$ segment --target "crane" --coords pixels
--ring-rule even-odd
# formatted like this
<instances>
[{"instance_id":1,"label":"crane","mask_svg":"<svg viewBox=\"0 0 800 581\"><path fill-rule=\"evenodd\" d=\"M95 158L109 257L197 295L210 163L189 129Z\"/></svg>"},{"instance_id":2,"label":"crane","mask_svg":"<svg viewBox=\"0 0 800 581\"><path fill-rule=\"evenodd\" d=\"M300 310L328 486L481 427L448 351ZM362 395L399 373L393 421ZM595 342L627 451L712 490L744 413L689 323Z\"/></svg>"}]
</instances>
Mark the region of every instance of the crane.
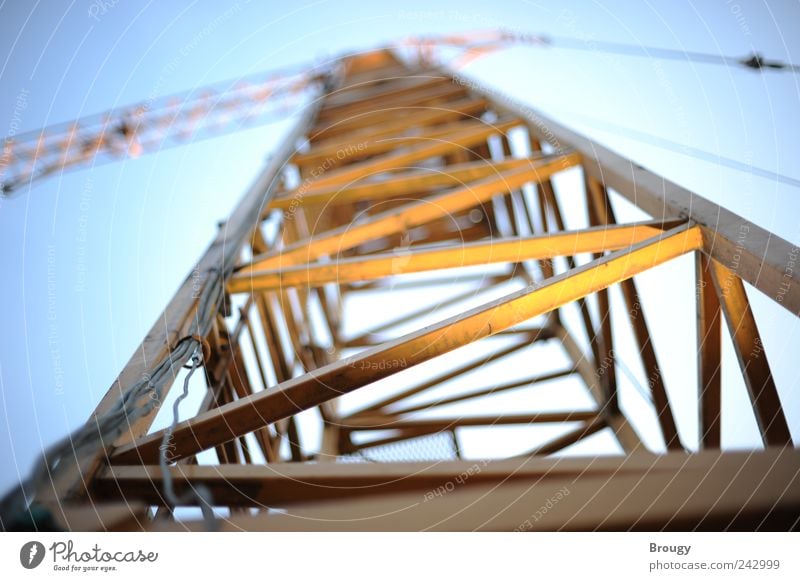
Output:
<instances>
[{"instance_id":1,"label":"crane","mask_svg":"<svg viewBox=\"0 0 800 581\"><path fill-rule=\"evenodd\" d=\"M312 63L304 63L278 70L266 71L242 78L219 82L171 95L149 98L142 102L31 131L6 139L0 157L0 192L7 197L23 187L62 172L145 154L284 118L312 94L318 94L334 73L329 66ZM737 58L595 41L591 39L555 37L496 29L487 29L452 35L414 36L396 41L390 48L409 51L418 62L429 65L438 62L457 70L488 54L518 45L582 50L746 67L753 70L775 70L800 71L797 66L768 60L757 54Z\"/></svg>"},{"instance_id":2,"label":"crane","mask_svg":"<svg viewBox=\"0 0 800 581\"><path fill-rule=\"evenodd\" d=\"M304 78L303 90L320 90L254 181L84 425L47 451L29 478L0 501L1 526L20 529L117 530L604 530L793 529L800 509L800 455L794 444L792 419L783 404L745 287L748 283L794 317L800 313L800 288L793 280L799 250L789 242L517 102L481 88L453 72L431 64L438 46L470 59L510 40L488 36L398 42L423 57L411 66L388 48L351 54ZM687 434L675 417L683 402L669 392L662 364L687 365L656 350L635 277L681 257L693 257L696 269L680 283L695 290L697 381L684 386L694 398L681 412L698 414L699 434ZM560 434L528 439L523 454L476 461L463 457L458 439L467 430L544 424L561 428ZM722 372L739 376L763 448L742 453L722 448ZM648 414L631 413L619 396L620 325L624 325L636 347L631 351L644 375ZM601 434L621 452L615 457L552 457ZM520 411L520 390L557 382L558 410L536 403ZM386 292L359 333L350 328L359 296ZM198 369L204 383L197 412L181 419L178 407ZM638 207L648 219L632 222L615 212L614 195ZM649 450L633 424L649 419L663 448ZM183 384L167 428L153 425L159 409ZM301 415L313 412L320 446L308 448ZM493 362L502 372L470 387L467 380ZM174 521L178 507L202 508L203 520ZM398 382L368 399L353 401L385 379ZM500 392L514 396L499 413L489 403ZM442 444L435 459L418 452L433 440ZM735 355L723 361L721 344L728 335ZM479 414L459 413L458 404L477 403ZM413 458L397 458L395 445L413 448ZM569 387L580 390L582 406L565 396ZM546 501L559 503L559 510L536 513ZM442 386L459 390L425 398Z\"/></svg>"}]
</instances>

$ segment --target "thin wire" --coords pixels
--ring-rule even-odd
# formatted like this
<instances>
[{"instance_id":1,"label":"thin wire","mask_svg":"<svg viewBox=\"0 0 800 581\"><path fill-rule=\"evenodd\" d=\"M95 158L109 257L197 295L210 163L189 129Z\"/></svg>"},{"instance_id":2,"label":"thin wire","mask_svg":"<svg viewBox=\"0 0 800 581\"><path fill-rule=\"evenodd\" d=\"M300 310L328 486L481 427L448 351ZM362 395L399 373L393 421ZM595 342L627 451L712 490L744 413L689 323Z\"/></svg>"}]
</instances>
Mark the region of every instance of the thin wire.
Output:
<instances>
[{"instance_id":1,"label":"thin wire","mask_svg":"<svg viewBox=\"0 0 800 581\"><path fill-rule=\"evenodd\" d=\"M735 170L780 182L793 187L800 188L800 179L775 172L734 159L648 133L612 123L590 116L579 113L569 113L569 116L581 119L589 124L612 133L690 157L696 158L730 168Z\"/></svg>"},{"instance_id":2,"label":"thin wire","mask_svg":"<svg viewBox=\"0 0 800 581\"><path fill-rule=\"evenodd\" d=\"M123 425L131 424L154 408L160 396L156 386L170 370L175 360L187 355L190 347L189 343L183 343L158 367L150 378L143 379L118 400L106 414L96 416L93 421L82 426L46 450L28 478L6 494L0 502L0 518L5 522L13 522L13 517L28 510L42 484L49 480L54 480L54 473L65 465L70 455L77 460L81 452L90 448L96 449L104 445L105 441L113 441L120 432ZM137 407L131 406L143 398L145 403Z\"/></svg>"},{"instance_id":3,"label":"thin wire","mask_svg":"<svg viewBox=\"0 0 800 581\"><path fill-rule=\"evenodd\" d=\"M619 43L583 38L522 34L501 30L497 39L483 40L467 45L452 41L449 37L429 39L429 42L443 46L450 46L475 50L483 48L493 49L504 45L521 44L531 44L537 46L547 46L555 48L638 57L653 58L683 62L692 62L733 67L743 67L758 71L765 69L782 70L796 73L800 72L800 65L765 59L758 53L752 53L744 57L729 57L723 55Z\"/></svg>"},{"instance_id":4,"label":"thin wire","mask_svg":"<svg viewBox=\"0 0 800 581\"><path fill-rule=\"evenodd\" d=\"M93 419L47 449L31 472L30 476L8 492L0 501L0 522L6 529L25 513L29 512L38 492L44 484L55 480L55 473L62 470L70 458L78 464L80 455L90 450L94 452L113 443L126 427L156 408L163 397L163 390L168 379L175 376L175 368L191 357L200 343L195 337L207 335L213 316L217 311L223 298L223 279L233 268L235 254L227 255L222 269L212 268L208 272L216 272L217 276L211 278L201 293L195 318L192 324L190 334L179 341L166 357L154 367L152 371L128 389L106 413L96 415Z\"/></svg>"},{"instance_id":5,"label":"thin wire","mask_svg":"<svg viewBox=\"0 0 800 581\"><path fill-rule=\"evenodd\" d=\"M545 44L558 48L588 51L622 55L701 63L706 64L715 64L727 66L745 67L755 70L760 70L766 68L777 70L787 70L795 73L800 72L800 66L776 61L767 61L757 54L753 54L743 58L655 47L651 47L567 37L544 37Z\"/></svg>"},{"instance_id":6,"label":"thin wire","mask_svg":"<svg viewBox=\"0 0 800 581\"><path fill-rule=\"evenodd\" d=\"M179 405L188 395L189 382L196 369L200 367L203 360L202 355L196 351L192 356L192 365L183 383L183 391L173 404L173 420L169 428L165 431L159 451L159 464L163 481L162 489L168 503L170 511L174 513L174 508L178 505L186 503L189 499L196 499L201 509L207 530L212 531L217 530L217 524L212 507L214 502L210 489L200 484L191 487L180 497L175 494L173 481L167 456L171 439L179 420Z\"/></svg>"}]
</instances>

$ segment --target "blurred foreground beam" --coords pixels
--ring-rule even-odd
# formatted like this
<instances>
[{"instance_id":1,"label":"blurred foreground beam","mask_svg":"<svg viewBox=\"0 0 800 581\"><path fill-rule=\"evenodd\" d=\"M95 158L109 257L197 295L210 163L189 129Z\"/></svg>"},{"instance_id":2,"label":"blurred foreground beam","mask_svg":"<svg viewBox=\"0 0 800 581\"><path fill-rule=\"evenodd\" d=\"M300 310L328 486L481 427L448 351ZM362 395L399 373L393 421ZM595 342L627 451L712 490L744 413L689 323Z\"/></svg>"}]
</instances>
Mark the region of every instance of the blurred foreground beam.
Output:
<instances>
[{"instance_id":1,"label":"blurred foreground beam","mask_svg":"<svg viewBox=\"0 0 800 581\"><path fill-rule=\"evenodd\" d=\"M691 455L678 452L658 456L642 455L612 458L533 458L493 461L467 461L399 464L334 464L206 467L200 466L176 466L171 469L177 492L186 490L188 483L207 485L221 503L246 506L290 506L284 514L235 515L219 523L227 530L412 531L641 530L792 530L800 517L800 451L768 448L764 451L719 453L709 451ZM101 498L118 498L125 489L127 499L158 503L161 475L157 466L112 467L98 479L96 494ZM203 522L150 522L151 530L203 529Z\"/></svg>"}]
</instances>

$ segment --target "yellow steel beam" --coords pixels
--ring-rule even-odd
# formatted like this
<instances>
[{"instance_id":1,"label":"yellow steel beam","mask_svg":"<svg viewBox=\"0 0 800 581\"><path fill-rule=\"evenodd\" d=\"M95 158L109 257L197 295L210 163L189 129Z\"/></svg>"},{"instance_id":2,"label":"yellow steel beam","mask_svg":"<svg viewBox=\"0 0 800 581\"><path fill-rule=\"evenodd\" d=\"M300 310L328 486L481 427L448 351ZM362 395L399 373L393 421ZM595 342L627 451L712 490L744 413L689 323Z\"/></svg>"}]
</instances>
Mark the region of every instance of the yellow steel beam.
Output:
<instances>
[{"instance_id":1,"label":"yellow steel beam","mask_svg":"<svg viewBox=\"0 0 800 581\"><path fill-rule=\"evenodd\" d=\"M347 142L363 143L368 147L374 147L385 141L391 145L397 143L389 138L400 135L412 129L424 128L434 125L441 131L445 128L436 124L448 121L455 121L469 115L482 111L486 105L486 99L467 98L447 105L434 108L427 107L413 110L404 118L348 134L346 137ZM327 159L337 159L342 151L342 142L345 138L340 137L334 140L319 142L308 151L296 153L293 158L293 162L305 166ZM380 149L362 152L372 154L381 150Z\"/></svg>"},{"instance_id":2,"label":"yellow steel beam","mask_svg":"<svg viewBox=\"0 0 800 581\"><path fill-rule=\"evenodd\" d=\"M566 273L554 277L387 343L289 380L276 387L221 406L180 423L172 434L170 449L174 460L189 456L320 404L397 372L514 326L522 322L543 314L700 247L702 240L700 228L683 225L625 250L616 252ZM112 461L120 463L156 462L164 432L156 432L117 449L112 456Z\"/></svg>"},{"instance_id":3,"label":"yellow steel beam","mask_svg":"<svg viewBox=\"0 0 800 581\"><path fill-rule=\"evenodd\" d=\"M329 171L325 167L313 168L309 171L310 178L309 185L318 186L335 184L346 185L353 181L382 172L406 167L412 163L443 155L462 148L468 148L484 141L494 134L503 133L516 126L520 125L522 121L506 119L493 124L487 124L482 122L464 123L465 127L447 135L395 153L387 154L371 159ZM359 156L361 150L359 142L342 143L341 150L345 159L350 155Z\"/></svg>"},{"instance_id":4,"label":"yellow steel beam","mask_svg":"<svg viewBox=\"0 0 800 581\"><path fill-rule=\"evenodd\" d=\"M391 94L365 99L355 103L320 109L319 115L320 125L324 123L330 126L334 126L338 123L346 123L350 120L364 114L378 113L388 108L420 104L459 97L467 92L464 86L454 83L448 83L437 86L419 87L411 90L411 94Z\"/></svg>"},{"instance_id":5,"label":"yellow steel beam","mask_svg":"<svg viewBox=\"0 0 800 581\"><path fill-rule=\"evenodd\" d=\"M323 187L303 187L292 190L272 200L268 208L289 210L303 206L322 205L327 206L348 204L363 200L380 200L417 194L430 190L451 186L456 186L514 169L531 166L539 158L523 158L498 161L482 160L453 165L435 169L423 168L392 175L383 180L343 186L339 185Z\"/></svg>"},{"instance_id":6,"label":"yellow steel beam","mask_svg":"<svg viewBox=\"0 0 800 581\"><path fill-rule=\"evenodd\" d=\"M309 135L309 141L313 144L320 144L340 142L351 137L381 129L398 125L412 119L422 109L438 109L450 107L454 103L460 102L462 99L445 102L407 104L365 113L353 117L346 123L340 122L332 125L318 126Z\"/></svg>"},{"instance_id":7,"label":"yellow steel beam","mask_svg":"<svg viewBox=\"0 0 800 581\"><path fill-rule=\"evenodd\" d=\"M663 223L651 221L643 223L617 226L605 226L541 236L503 238L457 245L428 247L337 260L329 263L318 263L284 268L279 270L262 271L251 268L231 278L227 285L230 292L250 292L254 290L269 290L292 286L316 287L332 282L340 284L370 280L387 276L497 263L516 263L526 260L540 260L561 256L609 251L627 247L663 232ZM674 220L667 227L675 227Z\"/></svg>"},{"instance_id":8,"label":"yellow steel beam","mask_svg":"<svg viewBox=\"0 0 800 581\"><path fill-rule=\"evenodd\" d=\"M371 403L365 407L351 413L348 417L353 417L363 415L375 415L391 404L404 400L435 387L456 377L461 376L528 347L537 340L536 336L531 334L520 341L504 348L482 356L476 360L462 364L454 369L441 373L418 384L409 386L398 392L394 392L389 396Z\"/></svg>"},{"instance_id":9,"label":"yellow steel beam","mask_svg":"<svg viewBox=\"0 0 800 581\"><path fill-rule=\"evenodd\" d=\"M362 127L355 127L346 132L330 135L320 135L316 138L312 137L310 141L313 148L318 148L341 144L343 140L359 142L362 138L371 139L389 136L416 126L423 127L440 123L449 120L456 120L469 116L477 118L486 110L487 102L484 98L474 98L470 97L451 102L424 106L411 106L400 109L403 115L397 115L392 118L383 120L379 123L370 123Z\"/></svg>"},{"instance_id":10,"label":"yellow steel beam","mask_svg":"<svg viewBox=\"0 0 800 581\"><path fill-rule=\"evenodd\" d=\"M759 332L741 279L733 272L716 260L711 260L711 271L720 306L728 326L736 354L764 442L768 446L793 445L790 432Z\"/></svg>"},{"instance_id":11,"label":"yellow steel beam","mask_svg":"<svg viewBox=\"0 0 800 581\"><path fill-rule=\"evenodd\" d=\"M513 389L524 388L574 375L578 371L572 367L564 370L513 381L483 389L406 407L398 410L392 410L391 414L395 416L449 405L486 396L490 396Z\"/></svg>"},{"instance_id":12,"label":"yellow steel beam","mask_svg":"<svg viewBox=\"0 0 800 581\"><path fill-rule=\"evenodd\" d=\"M582 378L585 385L598 406L604 412L603 417L613 432L623 450L628 454L647 451L642 442L625 415L620 411L608 405L608 395L602 389L594 362L588 358L572 336L563 325L558 324L554 329L555 336L570 359L572 363Z\"/></svg>"},{"instance_id":13,"label":"yellow steel beam","mask_svg":"<svg viewBox=\"0 0 800 581\"><path fill-rule=\"evenodd\" d=\"M483 90L468 79L452 74L455 80L470 86L472 95L488 98L492 108L500 113L524 118L531 134L549 143L558 150L569 147L583 154L585 173L623 196L636 206L656 219L687 217L704 227L705 241L704 252L729 268L735 269L740 277L796 316L800 316L800 284L796 283L798 251L797 246L689 190L669 181L600 144L563 126L525 104ZM444 76L448 71L440 71Z\"/></svg>"},{"instance_id":14,"label":"yellow steel beam","mask_svg":"<svg viewBox=\"0 0 800 581\"><path fill-rule=\"evenodd\" d=\"M345 161L380 155L424 142L445 139L463 129L469 129L484 124L473 120L462 119L442 125L437 125L409 134L402 132L392 132L386 137L378 138L370 136L347 136L346 141L333 144L319 150L296 154L292 162L300 166L305 170L310 170L316 163L319 172L329 165L333 167L338 166Z\"/></svg>"},{"instance_id":15,"label":"yellow steel beam","mask_svg":"<svg viewBox=\"0 0 800 581\"><path fill-rule=\"evenodd\" d=\"M387 320L359 334L344 341L343 346L347 347L370 346L366 344L371 337L406 323L417 320L430 313L431 309L443 309L476 296L485 291L494 287L494 285L501 284L510 280L509 276L483 276L479 285L462 292L437 301L432 304L428 303L423 305L421 309L405 314L399 317ZM446 284L441 281L433 281L439 285ZM460 278L456 282L462 282ZM351 288L349 292L355 292Z\"/></svg>"},{"instance_id":16,"label":"yellow steel beam","mask_svg":"<svg viewBox=\"0 0 800 581\"><path fill-rule=\"evenodd\" d=\"M299 241L288 245L277 253L258 256L246 270L269 269L305 263L325 255L333 255L368 241L404 231L447 215L463 211L488 201L496 194L520 187L526 183L534 183L580 163L580 157L574 153L561 156L544 159L534 166L508 171L432 197L427 200L408 204L400 208L374 215L365 222L354 225L348 224L330 231L314 235L312 239Z\"/></svg>"},{"instance_id":17,"label":"yellow steel beam","mask_svg":"<svg viewBox=\"0 0 800 581\"><path fill-rule=\"evenodd\" d=\"M452 79L439 75L426 77L420 76L408 76L391 79L377 86L372 83L365 83L358 86L341 89L325 97L322 111L334 112L337 107L353 106L368 101L418 92L425 89L446 84L452 84Z\"/></svg>"},{"instance_id":18,"label":"yellow steel beam","mask_svg":"<svg viewBox=\"0 0 800 581\"><path fill-rule=\"evenodd\" d=\"M346 119L336 121L326 125L317 125L314 131L310 134L309 141L313 143L332 143L337 140L343 140L350 136L364 131L393 125L401 121L409 121L419 109L438 109L445 108L464 99L464 94L453 94L447 98L436 97L410 102L397 103L393 106L363 111Z\"/></svg>"},{"instance_id":19,"label":"yellow steel beam","mask_svg":"<svg viewBox=\"0 0 800 581\"><path fill-rule=\"evenodd\" d=\"M700 251L696 255L696 318L697 344L698 348L697 359L700 412L700 443L703 448L721 448L721 323L722 315L718 297L714 286L711 269L711 259Z\"/></svg>"},{"instance_id":20,"label":"yellow steel beam","mask_svg":"<svg viewBox=\"0 0 800 581\"><path fill-rule=\"evenodd\" d=\"M642 363L646 372L655 410L665 443L668 449L677 450L683 449L665 386L653 343L635 281L631 279L622 282L620 285L630 321ZM587 190L598 219L605 224L615 224L616 220L606 189L601 182L586 176ZM613 357L606 355L606 359L599 359L613 368ZM619 408L616 398L611 397L612 407ZM632 431L624 428L630 437Z\"/></svg>"}]
</instances>

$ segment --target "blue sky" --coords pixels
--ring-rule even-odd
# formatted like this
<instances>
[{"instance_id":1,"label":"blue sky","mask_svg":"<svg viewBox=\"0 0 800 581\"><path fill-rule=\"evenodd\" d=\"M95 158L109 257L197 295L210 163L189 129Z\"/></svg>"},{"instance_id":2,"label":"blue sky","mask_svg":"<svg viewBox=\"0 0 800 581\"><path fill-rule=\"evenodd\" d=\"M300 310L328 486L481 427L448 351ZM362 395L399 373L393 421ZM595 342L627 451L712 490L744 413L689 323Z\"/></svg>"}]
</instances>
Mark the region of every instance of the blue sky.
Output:
<instances>
[{"instance_id":1,"label":"blue sky","mask_svg":"<svg viewBox=\"0 0 800 581\"><path fill-rule=\"evenodd\" d=\"M716 2L567 2L558 4L515 1L366 3L318 1L280 9L255 2L132 3L97 0L71 3L0 2L0 132L4 136L185 89L302 62L324 61L346 51L372 48L409 35L457 32L489 27L737 56L757 50L772 59L800 62L800 2ZM0 489L17 481L40 450L84 421L191 267L288 125L283 123L53 178L13 199L0 201L0 306L4 331L0 336ZM464 70L630 156L642 164L747 217L796 244L800 242L800 198L798 189L622 137L625 127L799 178L800 75L598 54L584 51L519 47L474 63ZM800 401L793 344L800 338L798 321L757 293L750 293L792 426L800 425ZM673 340L690 333L692 288L673 288L664 282L672 267L686 274L686 260L642 278L649 291L645 305L654 325L670 323L664 342L678 345L664 356L680 361L694 358L692 342ZM734 376L726 384L726 404L734 413L725 430L729 445L748 446L753 435ZM691 391L679 389L693 373L675 365L672 396L686 399ZM679 313L663 306L677 297L685 308Z\"/></svg>"}]
</instances>

